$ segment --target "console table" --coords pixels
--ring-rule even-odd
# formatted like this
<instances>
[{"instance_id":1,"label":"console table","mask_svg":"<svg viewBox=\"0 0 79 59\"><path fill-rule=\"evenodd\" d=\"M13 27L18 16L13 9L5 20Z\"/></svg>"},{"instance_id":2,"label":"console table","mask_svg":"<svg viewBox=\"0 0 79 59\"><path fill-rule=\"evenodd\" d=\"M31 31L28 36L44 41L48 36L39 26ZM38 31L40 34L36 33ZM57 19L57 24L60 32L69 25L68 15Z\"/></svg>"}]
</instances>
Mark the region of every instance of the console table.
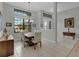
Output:
<instances>
[{"instance_id":1,"label":"console table","mask_svg":"<svg viewBox=\"0 0 79 59\"><path fill-rule=\"evenodd\" d=\"M71 32L63 32L63 36L69 36L73 37L73 41L75 38L75 33Z\"/></svg>"}]
</instances>

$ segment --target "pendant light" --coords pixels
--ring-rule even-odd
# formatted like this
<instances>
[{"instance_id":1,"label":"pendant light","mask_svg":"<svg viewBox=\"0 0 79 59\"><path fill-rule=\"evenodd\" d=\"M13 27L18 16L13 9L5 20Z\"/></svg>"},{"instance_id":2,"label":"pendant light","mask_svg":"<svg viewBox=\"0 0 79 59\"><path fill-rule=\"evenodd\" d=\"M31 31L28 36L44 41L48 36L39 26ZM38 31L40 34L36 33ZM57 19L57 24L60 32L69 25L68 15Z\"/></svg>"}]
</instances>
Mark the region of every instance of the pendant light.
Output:
<instances>
[{"instance_id":1,"label":"pendant light","mask_svg":"<svg viewBox=\"0 0 79 59\"><path fill-rule=\"evenodd\" d=\"M28 19L25 20L25 22L30 23L34 22L33 21L30 16L29 14ZM31 5L30 7L31 3L32 2L28 2L28 11L30 12L31 11L30 9Z\"/></svg>"}]
</instances>

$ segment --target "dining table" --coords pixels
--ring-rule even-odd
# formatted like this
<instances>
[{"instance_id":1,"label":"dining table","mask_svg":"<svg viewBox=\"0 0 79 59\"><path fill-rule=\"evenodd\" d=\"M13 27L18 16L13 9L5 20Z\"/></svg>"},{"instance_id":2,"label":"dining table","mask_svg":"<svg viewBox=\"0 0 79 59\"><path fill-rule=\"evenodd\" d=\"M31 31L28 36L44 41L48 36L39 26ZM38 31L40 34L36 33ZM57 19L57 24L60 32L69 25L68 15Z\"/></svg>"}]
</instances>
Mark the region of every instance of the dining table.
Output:
<instances>
[{"instance_id":1,"label":"dining table","mask_svg":"<svg viewBox=\"0 0 79 59\"><path fill-rule=\"evenodd\" d=\"M24 42L28 43L29 46L32 46L36 44L37 43L33 43L32 40L34 40L34 33L32 32L27 32L29 33L24 33L24 36L26 41Z\"/></svg>"}]
</instances>

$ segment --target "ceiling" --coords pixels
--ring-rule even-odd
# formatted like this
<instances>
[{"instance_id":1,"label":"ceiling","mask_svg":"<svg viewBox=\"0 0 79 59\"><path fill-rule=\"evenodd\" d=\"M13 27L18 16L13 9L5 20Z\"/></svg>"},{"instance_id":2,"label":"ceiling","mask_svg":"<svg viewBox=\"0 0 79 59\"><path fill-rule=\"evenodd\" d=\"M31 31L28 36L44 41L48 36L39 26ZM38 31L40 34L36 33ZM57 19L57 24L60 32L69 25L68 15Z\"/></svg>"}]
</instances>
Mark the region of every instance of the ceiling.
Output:
<instances>
[{"instance_id":1,"label":"ceiling","mask_svg":"<svg viewBox=\"0 0 79 59\"><path fill-rule=\"evenodd\" d=\"M35 11L44 10L53 12L54 6L54 2L31 2L30 7L31 10ZM58 2L57 4L59 5L57 6L58 8L57 7L58 11L63 11L68 10L74 8L79 7L79 2ZM16 6L21 8L28 9L29 8L28 5L30 5L26 2L5 2L11 5Z\"/></svg>"}]
</instances>

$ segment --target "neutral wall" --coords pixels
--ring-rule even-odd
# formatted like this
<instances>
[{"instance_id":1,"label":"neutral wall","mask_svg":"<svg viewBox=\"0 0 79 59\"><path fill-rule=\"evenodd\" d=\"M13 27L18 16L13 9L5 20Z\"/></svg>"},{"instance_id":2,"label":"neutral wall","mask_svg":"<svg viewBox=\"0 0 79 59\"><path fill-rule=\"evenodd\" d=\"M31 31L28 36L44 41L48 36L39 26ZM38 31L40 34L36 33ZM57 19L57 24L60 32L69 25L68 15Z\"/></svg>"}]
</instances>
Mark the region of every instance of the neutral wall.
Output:
<instances>
[{"instance_id":1,"label":"neutral wall","mask_svg":"<svg viewBox=\"0 0 79 59\"><path fill-rule=\"evenodd\" d=\"M22 37L22 33L14 33L14 8L16 8L16 9L25 10L26 11L25 9L14 6L11 6L11 5L4 3L2 4L3 28L6 26L6 22L11 22L12 23L12 27L7 27L7 29L9 34L12 34L14 37L15 40L21 40L21 37ZM44 37L46 38L47 40L50 40L50 41L55 41L55 27L54 27L55 23L53 18L51 20L52 21L52 29L51 30L47 30L45 31L45 30L41 30L41 28L40 25L43 19L42 19L41 11L38 12L37 10L36 12L32 11L32 20L34 20L34 23L36 24L36 28L32 27L33 32L34 30L41 31L42 32L42 39L44 39ZM44 37L43 37L44 36Z\"/></svg>"},{"instance_id":2,"label":"neutral wall","mask_svg":"<svg viewBox=\"0 0 79 59\"><path fill-rule=\"evenodd\" d=\"M13 36L14 30L14 11L13 7L9 5L4 3L3 6L3 15L2 13L4 22L4 27L5 27L7 22L8 22L12 23L12 27L6 27L10 35L11 33Z\"/></svg>"},{"instance_id":3,"label":"neutral wall","mask_svg":"<svg viewBox=\"0 0 79 59\"><path fill-rule=\"evenodd\" d=\"M49 29L49 24L47 24L47 29L44 28L41 30L42 34L42 39L48 40L54 42L55 42L55 31L54 22L55 20L52 16L52 19L44 17L43 18L43 23L46 22L47 22L51 21L51 29Z\"/></svg>"},{"instance_id":4,"label":"neutral wall","mask_svg":"<svg viewBox=\"0 0 79 59\"><path fill-rule=\"evenodd\" d=\"M55 42L55 28L56 30L55 25L55 20L53 15L54 14L49 12L43 11L42 10L36 13L38 14L36 14L37 18L36 21L37 31L40 31L42 34L42 40L47 40L53 42ZM40 24L43 23L45 22L43 21L51 21L51 29L47 29L41 28ZM52 19L45 17L42 16L42 13L44 12L48 13L52 15ZM48 25L49 25L49 24L48 23Z\"/></svg>"},{"instance_id":5,"label":"neutral wall","mask_svg":"<svg viewBox=\"0 0 79 59\"><path fill-rule=\"evenodd\" d=\"M17 9L23 10L26 11L25 9L14 6L8 5L10 4L2 3L1 8L2 6L2 12L1 10L2 14L3 18L2 16L3 20L2 18L2 24L3 26L2 27L4 30L5 26L7 28L8 32L8 33L13 35L15 40L21 40L22 34L23 33L14 33L14 15L15 17L14 12L14 8ZM37 12L32 11L32 18L36 24L38 22L37 19L38 21ZM12 27L7 27L6 26L6 22L11 22L12 23ZM31 28L34 30L35 30L33 27ZM37 26L38 28L38 25Z\"/></svg>"},{"instance_id":6,"label":"neutral wall","mask_svg":"<svg viewBox=\"0 0 79 59\"><path fill-rule=\"evenodd\" d=\"M0 11L2 11L2 3L0 1Z\"/></svg>"},{"instance_id":7,"label":"neutral wall","mask_svg":"<svg viewBox=\"0 0 79 59\"><path fill-rule=\"evenodd\" d=\"M63 36L63 32L67 32L68 30L68 29L64 27L64 19L70 17L74 17L74 28L70 28L71 33L72 32L75 32L76 34L76 40L79 36L79 6L78 8L74 8L69 10L58 13L57 24L57 28L58 38L57 36L58 40L59 41L64 40Z\"/></svg>"}]
</instances>

